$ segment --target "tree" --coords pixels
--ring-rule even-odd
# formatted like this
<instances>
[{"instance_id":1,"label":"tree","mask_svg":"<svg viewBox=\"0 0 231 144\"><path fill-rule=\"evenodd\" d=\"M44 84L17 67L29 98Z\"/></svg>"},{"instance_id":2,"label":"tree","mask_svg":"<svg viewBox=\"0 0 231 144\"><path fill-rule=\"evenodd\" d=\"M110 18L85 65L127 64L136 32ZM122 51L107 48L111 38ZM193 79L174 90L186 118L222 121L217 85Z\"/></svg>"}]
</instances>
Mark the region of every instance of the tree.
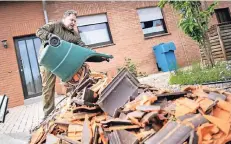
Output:
<instances>
[{"instance_id":1,"label":"tree","mask_svg":"<svg viewBox=\"0 0 231 144\"><path fill-rule=\"evenodd\" d=\"M210 5L206 8L202 8L202 3L199 1L177 1L165 0L161 0L158 4L159 7L163 8L166 4L170 4L174 9L180 13L179 27L184 31L184 33L190 37L198 43L200 48L203 52L204 53L209 64L213 67L214 63L211 52L211 48L207 32L208 28L209 20L211 16L214 12L214 9L217 4L217 2L215 2Z\"/></svg>"}]
</instances>

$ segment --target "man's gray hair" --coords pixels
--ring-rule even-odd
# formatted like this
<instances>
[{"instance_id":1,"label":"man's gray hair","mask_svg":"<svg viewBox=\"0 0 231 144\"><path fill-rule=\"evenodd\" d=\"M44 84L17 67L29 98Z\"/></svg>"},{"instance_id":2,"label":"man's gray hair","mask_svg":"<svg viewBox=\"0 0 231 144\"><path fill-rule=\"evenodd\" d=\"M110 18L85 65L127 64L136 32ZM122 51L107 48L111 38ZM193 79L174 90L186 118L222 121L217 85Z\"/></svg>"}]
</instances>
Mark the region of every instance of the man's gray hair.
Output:
<instances>
[{"instance_id":1,"label":"man's gray hair","mask_svg":"<svg viewBox=\"0 0 231 144\"><path fill-rule=\"evenodd\" d=\"M77 12L74 10L68 10L64 13L63 18L64 18L72 14L74 14L76 17L77 19Z\"/></svg>"}]
</instances>

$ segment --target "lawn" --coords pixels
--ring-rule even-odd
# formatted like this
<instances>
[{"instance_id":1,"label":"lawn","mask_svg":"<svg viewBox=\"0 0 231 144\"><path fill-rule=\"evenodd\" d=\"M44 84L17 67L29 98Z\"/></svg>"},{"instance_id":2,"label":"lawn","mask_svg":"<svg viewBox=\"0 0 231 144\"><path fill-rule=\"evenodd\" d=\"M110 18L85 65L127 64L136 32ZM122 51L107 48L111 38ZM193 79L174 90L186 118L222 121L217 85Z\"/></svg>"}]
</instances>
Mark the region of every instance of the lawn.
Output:
<instances>
[{"instance_id":1,"label":"lawn","mask_svg":"<svg viewBox=\"0 0 231 144\"><path fill-rule=\"evenodd\" d=\"M221 62L217 62L214 67L204 66L203 66L200 64L193 64L190 68L186 69L179 69L171 73L170 77L169 84L191 85L192 84L199 84L211 82L215 82L219 81L230 80L231 78L231 62L227 62L223 61Z\"/></svg>"}]
</instances>

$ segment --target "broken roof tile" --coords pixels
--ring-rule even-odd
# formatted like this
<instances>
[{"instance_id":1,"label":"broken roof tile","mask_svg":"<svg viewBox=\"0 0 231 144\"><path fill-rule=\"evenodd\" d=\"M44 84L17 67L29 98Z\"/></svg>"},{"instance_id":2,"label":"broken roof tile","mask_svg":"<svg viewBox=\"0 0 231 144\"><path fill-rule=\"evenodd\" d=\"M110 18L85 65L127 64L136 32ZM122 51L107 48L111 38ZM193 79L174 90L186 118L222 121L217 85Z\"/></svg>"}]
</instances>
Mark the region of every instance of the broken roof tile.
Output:
<instances>
[{"instance_id":1,"label":"broken roof tile","mask_svg":"<svg viewBox=\"0 0 231 144\"><path fill-rule=\"evenodd\" d=\"M201 99L196 102L198 102L200 107L203 111L205 113L208 109L212 108L213 105L214 107L214 102L211 100L207 98L201 98Z\"/></svg>"},{"instance_id":2,"label":"broken roof tile","mask_svg":"<svg viewBox=\"0 0 231 144\"><path fill-rule=\"evenodd\" d=\"M211 92L208 94L208 98L215 101L215 100L219 99L226 100L226 96L222 94L219 94L215 92Z\"/></svg>"},{"instance_id":3,"label":"broken roof tile","mask_svg":"<svg viewBox=\"0 0 231 144\"><path fill-rule=\"evenodd\" d=\"M82 125L74 124L70 124L68 127L68 133L75 132L81 132L83 130L83 126Z\"/></svg>"},{"instance_id":4,"label":"broken roof tile","mask_svg":"<svg viewBox=\"0 0 231 144\"><path fill-rule=\"evenodd\" d=\"M135 118L142 118L145 113L146 112L138 111L134 111L127 114L128 117L131 116Z\"/></svg>"},{"instance_id":5,"label":"broken roof tile","mask_svg":"<svg viewBox=\"0 0 231 144\"><path fill-rule=\"evenodd\" d=\"M132 123L137 125L141 127L142 125L139 121L139 120L131 116L128 116L128 117L131 121Z\"/></svg>"},{"instance_id":6,"label":"broken roof tile","mask_svg":"<svg viewBox=\"0 0 231 144\"><path fill-rule=\"evenodd\" d=\"M203 91L204 90L200 88L192 91L194 95L198 96L199 97L203 97L207 98L208 96L208 94Z\"/></svg>"},{"instance_id":7,"label":"broken roof tile","mask_svg":"<svg viewBox=\"0 0 231 144\"><path fill-rule=\"evenodd\" d=\"M229 112L222 109L218 107L215 107L213 110L213 116L220 119L227 121L230 119L230 113Z\"/></svg>"},{"instance_id":8,"label":"broken roof tile","mask_svg":"<svg viewBox=\"0 0 231 144\"><path fill-rule=\"evenodd\" d=\"M138 105L136 108L136 110L138 110L146 112L155 111L159 111L160 110L160 106L158 105L148 105L150 106L142 105Z\"/></svg>"},{"instance_id":9,"label":"broken roof tile","mask_svg":"<svg viewBox=\"0 0 231 144\"><path fill-rule=\"evenodd\" d=\"M152 134L156 133L155 130L151 129L148 131L141 132L137 134L136 135L137 139L142 140L143 140L150 135L154 135Z\"/></svg>"},{"instance_id":10,"label":"broken roof tile","mask_svg":"<svg viewBox=\"0 0 231 144\"><path fill-rule=\"evenodd\" d=\"M110 134L109 133L109 138L110 144L138 144L138 140L135 135L130 132L129 132L125 130L117 130L119 131L115 131Z\"/></svg>"},{"instance_id":11,"label":"broken roof tile","mask_svg":"<svg viewBox=\"0 0 231 144\"><path fill-rule=\"evenodd\" d=\"M174 110L176 110L175 115L177 117L190 113L195 113L198 108L199 108L199 104L192 100L187 98L181 98L183 99L178 99L175 101L176 105L176 109Z\"/></svg>"},{"instance_id":12,"label":"broken roof tile","mask_svg":"<svg viewBox=\"0 0 231 144\"><path fill-rule=\"evenodd\" d=\"M144 115L140 122L143 124L149 123L150 119L156 116L157 116L158 112L156 111L152 111L154 112L150 112Z\"/></svg>"},{"instance_id":13,"label":"broken roof tile","mask_svg":"<svg viewBox=\"0 0 231 144\"><path fill-rule=\"evenodd\" d=\"M102 121L101 124L106 125L131 125L131 121L129 120L124 120L117 118L113 119L110 119L106 121Z\"/></svg>"},{"instance_id":14,"label":"broken roof tile","mask_svg":"<svg viewBox=\"0 0 231 144\"><path fill-rule=\"evenodd\" d=\"M140 128L140 126L136 125L121 125L117 126L111 126L108 128L104 128L105 131L111 131L116 130L120 130L133 129Z\"/></svg>"},{"instance_id":15,"label":"broken roof tile","mask_svg":"<svg viewBox=\"0 0 231 144\"><path fill-rule=\"evenodd\" d=\"M203 116L210 121L212 123L222 130L225 134L228 134L230 129L230 123L222 119L217 118L213 116L205 115Z\"/></svg>"},{"instance_id":16,"label":"broken roof tile","mask_svg":"<svg viewBox=\"0 0 231 144\"><path fill-rule=\"evenodd\" d=\"M231 104L225 101L221 100L219 100L217 104L217 106L224 110L229 111L227 112L231 112Z\"/></svg>"},{"instance_id":17,"label":"broken roof tile","mask_svg":"<svg viewBox=\"0 0 231 144\"><path fill-rule=\"evenodd\" d=\"M202 143L203 140L210 140L212 137L210 134L211 129L214 127L214 124L206 123L204 124L202 124L202 125L198 127L197 132L198 136L199 140L198 138L198 143Z\"/></svg>"}]
</instances>

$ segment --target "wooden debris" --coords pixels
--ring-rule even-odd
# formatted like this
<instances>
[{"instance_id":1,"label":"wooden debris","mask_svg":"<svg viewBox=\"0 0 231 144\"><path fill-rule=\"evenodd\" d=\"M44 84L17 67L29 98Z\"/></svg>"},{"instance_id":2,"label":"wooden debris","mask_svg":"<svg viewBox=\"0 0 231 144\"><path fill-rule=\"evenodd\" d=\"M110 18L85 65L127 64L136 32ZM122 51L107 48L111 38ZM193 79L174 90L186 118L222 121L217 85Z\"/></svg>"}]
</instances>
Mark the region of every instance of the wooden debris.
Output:
<instances>
[{"instance_id":1,"label":"wooden debris","mask_svg":"<svg viewBox=\"0 0 231 144\"><path fill-rule=\"evenodd\" d=\"M108 131L121 130L133 129L140 128L140 126L136 125L128 125L126 126L112 126L108 128L104 128L104 131Z\"/></svg>"},{"instance_id":2,"label":"wooden debris","mask_svg":"<svg viewBox=\"0 0 231 144\"><path fill-rule=\"evenodd\" d=\"M90 144L92 141L93 136L91 126L90 128L90 123L88 119L88 118L87 114L85 117L84 126L83 124L82 138L81 142L84 144Z\"/></svg>"},{"instance_id":3,"label":"wooden debris","mask_svg":"<svg viewBox=\"0 0 231 144\"><path fill-rule=\"evenodd\" d=\"M35 144L40 142L42 138L45 133L43 127L40 127L32 136L30 143L31 144Z\"/></svg>"},{"instance_id":4,"label":"wooden debris","mask_svg":"<svg viewBox=\"0 0 231 144\"><path fill-rule=\"evenodd\" d=\"M181 92L171 92L168 90L162 90L146 85L142 85L136 86L137 89L134 94L129 97L126 103L118 104L117 113L111 117L107 114L97 104L100 99L100 94L104 89L110 83L111 79L102 73L91 73L90 76L82 75L75 75L73 79L75 81L81 81L76 85L74 93L70 98L68 103L64 106L57 110L53 117L40 125L37 130L32 133L30 144L36 144L45 142L46 140L51 141L57 141L59 138L59 143L74 144L87 144L91 143L96 144L108 144L112 140L111 138L117 135L116 139L118 142L113 141L113 143L127 141L126 136L117 134L122 131L122 134L130 135L131 137L135 136L134 142L142 144L163 143L185 143L193 144L198 134L199 138L198 143L201 144L222 144L231 140L231 132L230 128L231 124L231 93L223 90L212 89L208 87L200 86L188 86ZM178 135L182 135L182 134L189 136L180 138ZM112 101L108 106L109 110Z\"/></svg>"},{"instance_id":5,"label":"wooden debris","mask_svg":"<svg viewBox=\"0 0 231 144\"><path fill-rule=\"evenodd\" d=\"M158 112L157 111L153 111L153 112L148 113L145 115L144 116L141 120L141 122L144 126L146 123L149 123L149 120L155 116L157 116Z\"/></svg>"},{"instance_id":6,"label":"wooden debris","mask_svg":"<svg viewBox=\"0 0 231 144\"><path fill-rule=\"evenodd\" d=\"M128 116L128 117L131 121L132 123L137 125L141 127L142 125L139 121L139 120L131 116Z\"/></svg>"},{"instance_id":7,"label":"wooden debris","mask_svg":"<svg viewBox=\"0 0 231 144\"><path fill-rule=\"evenodd\" d=\"M88 115L89 117L90 118L98 115L99 113L100 115L100 112L96 113L89 113L83 112L85 113L77 113L73 114L73 117L71 121L73 121L80 120L85 118L85 115Z\"/></svg>"},{"instance_id":8,"label":"wooden debris","mask_svg":"<svg viewBox=\"0 0 231 144\"><path fill-rule=\"evenodd\" d=\"M138 133L139 134L136 134L137 139L141 141L142 140L143 140L150 135L152 135L156 132L152 129L151 130Z\"/></svg>"},{"instance_id":9,"label":"wooden debris","mask_svg":"<svg viewBox=\"0 0 231 144\"><path fill-rule=\"evenodd\" d=\"M99 128L100 139L103 143L104 144L108 144L108 140L109 141L107 137L106 137L104 132L102 128L100 126Z\"/></svg>"},{"instance_id":10,"label":"wooden debris","mask_svg":"<svg viewBox=\"0 0 231 144\"><path fill-rule=\"evenodd\" d=\"M68 136L57 135L57 137L64 141L65 141L72 144L82 144L80 142L73 140L67 137Z\"/></svg>"}]
</instances>

